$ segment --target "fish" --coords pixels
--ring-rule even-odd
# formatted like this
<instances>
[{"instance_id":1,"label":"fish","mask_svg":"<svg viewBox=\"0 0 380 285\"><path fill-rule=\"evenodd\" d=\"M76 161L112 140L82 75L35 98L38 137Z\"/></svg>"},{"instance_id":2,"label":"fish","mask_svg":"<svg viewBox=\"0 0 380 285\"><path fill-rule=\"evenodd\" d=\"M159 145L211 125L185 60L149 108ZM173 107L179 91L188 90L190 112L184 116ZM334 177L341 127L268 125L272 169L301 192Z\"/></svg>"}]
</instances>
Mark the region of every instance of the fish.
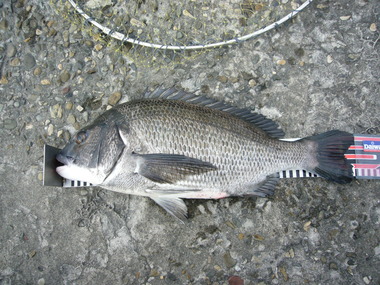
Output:
<instances>
[{"instance_id":1,"label":"fish","mask_svg":"<svg viewBox=\"0 0 380 285\"><path fill-rule=\"evenodd\" d=\"M183 199L219 199L229 197L265 197L273 195L281 171L292 169L303 169L316 173L329 180L342 184L349 183L354 179L351 165L344 156L348 148L355 142L352 134L338 130L329 131L290 142L282 140L284 133L277 123L249 109L236 107L229 104L174 88L166 89L159 87L151 91L146 91L141 98L117 105L101 115L90 124L76 133L55 158L63 165L56 167L57 174L67 179L85 181L106 189L127 194L145 196L150 198L172 215L181 221L185 221L188 213Z\"/></svg>"}]
</instances>

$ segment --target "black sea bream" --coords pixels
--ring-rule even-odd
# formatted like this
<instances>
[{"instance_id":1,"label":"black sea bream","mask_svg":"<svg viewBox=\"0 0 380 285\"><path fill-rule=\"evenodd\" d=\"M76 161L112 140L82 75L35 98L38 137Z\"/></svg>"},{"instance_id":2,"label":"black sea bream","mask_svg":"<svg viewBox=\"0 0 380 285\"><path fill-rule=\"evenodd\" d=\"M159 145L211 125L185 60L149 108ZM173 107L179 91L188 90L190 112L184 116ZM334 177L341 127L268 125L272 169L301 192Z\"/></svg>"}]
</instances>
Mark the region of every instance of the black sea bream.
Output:
<instances>
[{"instance_id":1,"label":"black sea bream","mask_svg":"<svg viewBox=\"0 0 380 285\"><path fill-rule=\"evenodd\" d=\"M147 196L151 198L177 218L184 219L187 213L186 205L181 199L217 199L232 196L266 196L273 193L278 177L278 172L289 169L306 169L338 183L349 183L353 178L351 166L343 156L353 141L353 135L340 131L331 131L292 142L280 141L283 133L274 122L247 109L241 109L207 98L171 88L166 90L160 89L145 94L143 99L131 101L117 106L101 115L90 125L79 131L56 157L64 165L57 168L57 172L64 178L89 182L107 189L128 194Z\"/></svg>"}]
</instances>

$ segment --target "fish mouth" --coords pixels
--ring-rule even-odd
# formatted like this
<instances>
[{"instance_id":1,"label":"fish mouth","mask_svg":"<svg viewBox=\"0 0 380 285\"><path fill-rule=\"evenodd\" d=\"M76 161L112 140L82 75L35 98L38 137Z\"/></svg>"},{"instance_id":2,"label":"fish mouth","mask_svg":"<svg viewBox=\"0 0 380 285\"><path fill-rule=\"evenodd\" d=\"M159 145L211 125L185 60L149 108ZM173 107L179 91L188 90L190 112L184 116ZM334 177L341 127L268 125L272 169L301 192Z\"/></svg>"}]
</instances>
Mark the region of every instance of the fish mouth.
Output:
<instances>
[{"instance_id":1,"label":"fish mouth","mask_svg":"<svg viewBox=\"0 0 380 285\"><path fill-rule=\"evenodd\" d=\"M71 164L74 160L74 158L73 157L69 157L61 154L62 153L60 153L56 155L56 159L61 163L65 165Z\"/></svg>"},{"instance_id":2,"label":"fish mouth","mask_svg":"<svg viewBox=\"0 0 380 285\"><path fill-rule=\"evenodd\" d=\"M67 156L64 155L60 153L56 155L56 160L63 164L64 165L59 166L56 168L56 172L62 177L66 179L75 180L73 176L73 172L70 166L74 165L73 164L74 158Z\"/></svg>"}]
</instances>

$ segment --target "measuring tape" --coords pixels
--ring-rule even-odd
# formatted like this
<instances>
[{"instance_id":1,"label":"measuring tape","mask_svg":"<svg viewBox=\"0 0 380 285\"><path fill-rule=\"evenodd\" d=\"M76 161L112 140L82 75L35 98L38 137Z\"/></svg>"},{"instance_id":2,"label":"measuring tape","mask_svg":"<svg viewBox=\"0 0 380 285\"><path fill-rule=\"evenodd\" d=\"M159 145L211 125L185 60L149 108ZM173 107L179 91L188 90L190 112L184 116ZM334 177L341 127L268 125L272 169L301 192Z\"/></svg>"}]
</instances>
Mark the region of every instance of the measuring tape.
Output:
<instances>
[{"instance_id":1,"label":"measuring tape","mask_svg":"<svg viewBox=\"0 0 380 285\"><path fill-rule=\"evenodd\" d=\"M354 136L354 144L350 146L345 156L351 163L353 167L353 176L358 179L380 179L380 135L363 135L359 134ZM43 186L55 186L68 188L73 187L85 187L92 186L92 184L87 182L64 179L56 173L56 169L60 164L55 158L60 151L59 149L45 144L44 151ZM300 169L294 169L292 170L284 170L279 173L280 178L311 178L320 177L315 173ZM295 141L299 139L282 139L285 141Z\"/></svg>"}]
</instances>

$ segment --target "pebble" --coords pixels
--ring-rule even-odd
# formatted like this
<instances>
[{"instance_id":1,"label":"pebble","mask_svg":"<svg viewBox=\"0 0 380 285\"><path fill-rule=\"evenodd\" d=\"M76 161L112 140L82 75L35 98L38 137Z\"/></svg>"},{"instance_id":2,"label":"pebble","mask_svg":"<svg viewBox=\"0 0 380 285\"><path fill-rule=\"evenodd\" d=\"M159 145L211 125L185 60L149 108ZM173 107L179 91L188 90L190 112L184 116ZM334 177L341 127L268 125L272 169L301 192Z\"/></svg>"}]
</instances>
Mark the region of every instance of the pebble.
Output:
<instances>
[{"instance_id":1,"label":"pebble","mask_svg":"<svg viewBox=\"0 0 380 285\"><path fill-rule=\"evenodd\" d=\"M61 82L65 83L66 82L70 79L70 73L65 70L66 71L64 71L60 74L60 78L59 76Z\"/></svg>"},{"instance_id":2,"label":"pebble","mask_svg":"<svg viewBox=\"0 0 380 285\"><path fill-rule=\"evenodd\" d=\"M372 23L370 26L370 31L375 32L377 29L376 23Z\"/></svg>"},{"instance_id":3,"label":"pebble","mask_svg":"<svg viewBox=\"0 0 380 285\"><path fill-rule=\"evenodd\" d=\"M227 220L226 225L233 229L237 228L236 227L236 226L233 222L229 221L228 222Z\"/></svg>"},{"instance_id":4,"label":"pebble","mask_svg":"<svg viewBox=\"0 0 380 285\"><path fill-rule=\"evenodd\" d=\"M329 269L336 270L338 270L338 267L336 263L334 262L330 262L329 265Z\"/></svg>"},{"instance_id":5,"label":"pebble","mask_svg":"<svg viewBox=\"0 0 380 285\"><path fill-rule=\"evenodd\" d=\"M332 63L333 61L333 57L330 55L328 55L327 58L327 63Z\"/></svg>"},{"instance_id":6,"label":"pebble","mask_svg":"<svg viewBox=\"0 0 380 285\"><path fill-rule=\"evenodd\" d=\"M306 222L303 226L303 228L305 231L309 231L311 223L311 221Z\"/></svg>"},{"instance_id":7,"label":"pebble","mask_svg":"<svg viewBox=\"0 0 380 285\"><path fill-rule=\"evenodd\" d=\"M37 177L39 181L42 181L43 179L43 173L41 172L39 172Z\"/></svg>"},{"instance_id":8,"label":"pebble","mask_svg":"<svg viewBox=\"0 0 380 285\"><path fill-rule=\"evenodd\" d=\"M42 73L42 69L39 67L38 67L34 69L33 74L36 76L38 76Z\"/></svg>"},{"instance_id":9,"label":"pebble","mask_svg":"<svg viewBox=\"0 0 380 285\"><path fill-rule=\"evenodd\" d=\"M10 83L9 82L5 75L3 75L0 80L0 84L3 85Z\"/></svg>"},{"instance_id":10,"label":"pebble","mask_svg":"<svg viewBox=\"0 0 380 285\"><path fill-rule=\"evenodd\" d=\"M302 48L299 48L295 50L295 55L299 57L300 57L304 56L305 52Z\"/></svg>"},{"instance_id":11,"label":"pebble","mask_svg":"<svg viewBox=\"0 0 380 285\"><path fill-rule=\"evenodd\" d=\"M4 19L0 21L0 30L7 30L8 28L8 24L7 20Z\"/></svg>"},{"instance_id":12,"label":"pebble","mask_svg":"<svg viewBox=\"0 0 380 285\"><path fill-rule=\"evenodd\" d=\"M378 245L378 246L374 248L374 252L375 256L379 256L380 254L380 245Z\"/></svg>"},{"instance_id":13,"label":"pebble","mask_svg":"<svg viewBox=\"0 0 380 285\"><path fill-rule=\"evenodd\" d=\"M45 285L45 280L46 279L42 278L38 280L37 285Z\"/></svg>"},{"instance_id":14,"label":"pebble","mask_svg":"<svg viewBox=\"0 0 380 285\"><path fill-rule=\"evenodd\" d=\"M279 61L278 59L277 64L281 65L285 65L286 64L286 60L282 59L280 60Z\"/></svg>"},{"instance_id":15,"label":"pebble","mask_svg":"<svg viewBox=\"0 0 380 285\"><path fill-rule=\"evenodd\" d=\"M74 115L73 114L69 114L66 121L68 121L66 122L72 125L76 122L76 119Z\"/></svg>"},{"instance_id":16,"label":"pebble","mask_svg":"<svg viewBox=\"0 0 380 285\"><path fill-rule=\"evenodd\" d=\"M231 285L244 285L244 280L242 279L238 276L232 276L228 278L228 284Z\"/></svg>"},{"instance_id":17,"label":"pebble","mask_svg":"<svg viewBox=\"0 0 380 285\"><path fill-rule=\"evenodd\" d=\"M89 74L93 74L97 72L97 69L95 68L91 68L87 70L88 75Z\"/></svg>"},{"instance_id":18,"label":"pebble","mask_svg":"<svg viewBox=\"0 0 380 285\"><path fill-rule=\"evenodd\" d=\"M75 108L80 112L81 112L85 109L81 106L79 105Z\"/></svg>"},{"instance_id":19,"label":"pebble","mask_svg":"<svg viewBox=\"0 0 380 285\"><path fill-rule=\"evenodd\" d=\"M297 10L299 8L299 4L294 1L292 1L291 4L291 6L293 10Z\"/></svg>"},{"instance_id":20,"label":"pebble","mask_svg":"<svg viewBox=\"0 0 380 285\"><path fill-rule=\"evenodd\" d=\"M217 80L222 83L227 83L228 81L228 77L221 75L223 76L219 76L218 75Z\"/></svg>"},{"instance_id":21,"label":"pebble","mask_svg":"<svg viewBox=\"0 0 380 285\"><path fill-rule=\"evenodd\" d=\"M223 259L225 264L227 268L231 268L235 266L237 262L236 260L232 258L229 251L228 251L223 255Z\"/></svg>"},{"instance_id":22,"label":"pebble","mask_svg":"<svg viewBox=\"0 0 380 285\"><path fill-rule=\"evenodd\" d=\"M363 280L365 284L370 284L371 283L371 279L373 279L369 276L370 277L365 276L364 278L363 276Z\"/></svg>"},{"instance_id":23,"label":"pebble","mask_svg":"<svg viewBox=\"0 0 380 285\"><path fill-rule=\"evenodd\" d=\"M48 79L43 79L42 81L41 79L41 84L44 85L50 85L51 83L52 82Z\"/></svg>"},{"instance_id":24,"label":"pebble","mask_svg":"<svg viewBox=\"0 0 380 285\"><path fill-rule=\"evenodd\" d=\"M349 15L345 16L341 16L340 18L342 21L346 21L350 19L352 17Z\"/></svg>"},{"instance_id":25,"label":"pebble","mask_svg":"<svg viewBox=\"0 0 380 285\"><path fill-rule=\"evenodd\" d=\"M296 59L292 57L288 58L288 60L289 64L294 65L296 64Z\"/></svg>"},{"instance_id":26,"label":"pebble","mask_svg":"<svg viewBox=\"0 0 380 285\"><path fill-rule=\"evenodd\" d=\"M287 272L286 273L286 268L282 266L278 268L280 269L279 270L283 276L284 280L287 281L288 281L289 278Z\"/></svg>"},{"instance_id":27,"label":"pebble","mask_svg":"<svg viewBox=\"0 0 380 285\"><path fill-rule=\"evenodd\" d=\"M319 9L324 9L330 7L328 5L324 4L318 4L316 7Z\"/></svg>"},{"instance_id":28,"label":"pebble","mask_svg":"<svg viewBox=\"0 0 380 285\"><path fill-rule=\"evenodd\" d=\"M49 31L47 35L49 37L54 37L57 33L57 32L54 28L50 28L52 29L49 29Z\"/></svg>"},{"instance_id":29,"label":"pebble","mask_svg":"<svg viewBox=\"0 0 380 285\"><path fill-rule=\"evenodd\" d=\"M32 54L28 53L24 55L24 61L23 61L25 69L29 70L33 68L36 64L36 61Z\"/></svg>"},{"instance_id":30,"label":"pebble","mask_svg":"<svg viewBox=\"0 0 380 285\"><path fill-rule=\"evenodd\" d=\"M8 44L7 46L6 53L7 57L11 57L15 56L16 52L17 52L16 47L12 44Z\"/></svg>"},{"instance_id":31,"label":"pebble","mask_svg":"<svg viewBox=\"0 0 380 285\"><path fill-rule=\"evenodd\" d=\"M102 50L103 49L103 45L99 44L96 44L94 47L95 50L98 51Z\"/></svg>"},{"instance_id":32,"label":"pebble","mask_svg":"<svg viewBox=\"0 0 380 285\"><path fill-rule=\"evenodd\" d=\"M142 28L145 27L145 24L142 22L134 18L133 17L130 21L130 24L134 26Z\"/></svg>"},{"instance_id":33,"label":"pebble","mask_svg":"<svg viewBox=\"0 0 380 285\"><path fill-rule=\"evenodd\" d=\"M360 56L360 54L348 54L348 58L351 60L357 60Z\"/></svg>"},{"instance_id":34,"label":"pebble","mask_svg":"<svg viewBox=\"0 0 380 285\"><path fill-rule=\"evenodd\" d=\"M67 102L65 105L65 109L67 110L71 110L73 106L73 103L71 102Z\"/></svg>"},{"instance_id":35,"label":"pebble","mask_svg":"<svg viewBox=\"0 0 380 285\"><path fill-rule=\"evenodd\" d=\"M17 123L16 120L7 118L8 119L4 119L3 123L3 127L6 129L11 130L15 129L17 127Z\"/></svg>"},{"instance_id":36,"label":"pebble","mask_svg":"<svg viewBox=\"0 0 380 285\"><path fill-rule=\"evenodd\" d=\"M28 130L32 129L35 127L30 123L25 125L25 129Z\"/></svg>"},{"instance_id":37,"label":"pebble","mask_svg":"<svg viewBox=\"0 0 380 285\"><path fill-rule=\"evenodd\" d=\"M21 62L19 58L15 58L11 60L9 64L14 67L19 66Z\"/></svg>"},{"instance_id":38,"label":"pebble","mask_svg":"<svg viewBox=\"0 0 380 285\"><path fill-rule=\"evenodd\" d=\"M88 119L89 115L87 111L86 111L82 113L83 119L85 122L88 122Z\"/></svg>"},{"instance_id":39,"label":"pebble","mask_svg":"<svg viewBox=\"0 0 380 285\"><path fill-rule=\"evenodd\" d=\"M257 85L257 82L253 79L251 79L251 81L250 79L248 83L250 87L253 87Z\"/></svg>"},{"instance_id":40,"label":"pebble","mask_svg":"<svg viewBox=\"0 0 380 285\"><path fill-rule=\"evenodd\" d=\"M47 132L48 136L51 136L54 132L54 128L53 124L49 124L48 127Z\"/></svg>"},{"instance_id":41,"label":"pebble","mask_svg":"<svg viewBox=\"0 0 380 285\"><path fill-rule=\"evenodd\" d=\"M254 234L253 237L255 240L263 241L264 239L264 237L258 234Z\"/></svg>"},{"instance_id":42,"label":"pebble","mask_svg":"<svg viewBox=\"0 0 380 285\"><path fill-rule=\"evenodd\" d=\"M71 90L71 89L68 85L66 88L65 86L62 90L62 94L64 95L67 95L69 97L70 96L69 93Z\"/></svg>"},{"instance_id":43,"label":"pebble","mask_svg":"<svg viewBox=\"0 0 380 285\"><path fill-rule=\"evenodd\" d=\"M115 92L109 97L108 102L109 105L113 105L113 106L117 104L120 101L121 97L121 92Z\"/></svg>"},{"instance_id":44,"label":"pebble","mask_svg":"<svg viewBox=\"0 0 380 285\"><path fill-rule=\"evenodd\" d=\"M189 11L185 9L186 10L182 10L184 11L182 12L184 16L190 17L191 18L196 19Z\"/></svg>"},{"instance_id":45,"label":"pebble","mask_svg":"<svg viewBox=\"0 0 380 285\"><path fill-rule=\"evenodd\" d=\"M108 5L112 5L112 1L110 0L90 0L86 2L86 7L92 9L106 7Z\"/></svg>"},{"instance_id":46,"label":"pebble","mask_svg":"<svg viewBox=\"0 0 380 285\"><path fill-rule=\"evenodd\" d=\"M294 250L292 247L288 252L285 253L286 258L287 257L294 258L295 255Z\"/></svg>"},{"instance_id":47,"label":"pebble","mask_svg":"<svg viewBox=\"0 0 380 285\"><path fill-rule=\"evenodd\" d=\"M50 108L50 114L52 118L62 118L63 110L61 105L59 104L57 104L51 107Z\"/></svg>"},{"instance_id":48,"label":"pebble","mask_svg":"<svg viewBox=\"0 0 380 285\"><path fill-rule=\"evenodd\" d=\"M65 131L63 135L64 141L69 141L71 138L70 133L67 131Z\"/></svg>"}]
</instances>

